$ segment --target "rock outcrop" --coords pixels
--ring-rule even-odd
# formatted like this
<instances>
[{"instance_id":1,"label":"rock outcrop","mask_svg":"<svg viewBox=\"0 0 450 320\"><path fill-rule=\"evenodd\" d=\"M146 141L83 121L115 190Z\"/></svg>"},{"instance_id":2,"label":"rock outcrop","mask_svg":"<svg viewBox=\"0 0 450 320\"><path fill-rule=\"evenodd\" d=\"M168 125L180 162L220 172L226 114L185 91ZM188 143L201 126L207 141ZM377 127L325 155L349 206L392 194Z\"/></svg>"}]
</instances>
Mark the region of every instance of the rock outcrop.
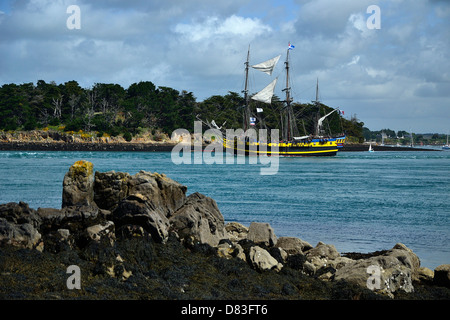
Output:
<instances>
[{"instance_id":1,"label":"rock outcrop","mask_svg":"<svg viewBox=\"0 0 450 320\"><path fill-rule=\"evenodd\" d=\"M249 227L248 232L247 239L254 242L258 244L262 244L266 246L273 246L277 243L277 238L272 227L267 223L253 222L252 222Z\"/></svg>"},{"instance_id":2,"label":"rock outcrop","mask_svg":"<svg viewBox=\"0 0 450 320\"><path fill-rule=\"evenodd\" d=\"M163 174L140 171L129 179L128 184L128 195L132 196L136 196L147 202L153 209L163 216L169 217L186 202L186 195L187 187L169 178Z\"/></svg>"},{"instance_id":3,"label":"rock outcrop","mask_svg":"<svg viewBox=\"0 0 450 320\"><path fill-rule=\"evenodd\" d=\"M434 283L439 286L443 286L449 288L450 288L450 264L445 264L437 267L434 271Z\"/></svg>"},{"instance_id":4,"label":"rock outcrop","mask_svg":"<svg viewBox=\"0 0 450 320\"><path fill-rule=\"evenodd\" d=\"M256 269L261 271L266 270L270 270L275 269L278 271L282 269L283 265L277 261L274 257L272 257L268 251L258 246L253 246L250 248L249 255L250 261L253 267Z\"/></svg>"},{"instance_id":5,"label":"rock outcrop","mask_svg":"<svg viewBox=\"0 0 450 320\"><path fill-rule=\"evenodd\" d=\"M128 182L131 178L130 173L117 172L113 171L105 172L101 172L95 171L94 196L94 200L98 207L103 209L112 211L116 208L119 202L125 198L128 194Z\"/></svg>"},{"instance_id":6,"label":"rock outcrop","mask_svg":"<svg viewBox=\"0 0 450 320\"><path fill-rule=\"evenodd\" d=\"M0 246L8 246L38 250L42 252L57 253L77 249L87 261L97 261L94 270L95 274L109 275L127 281L138 270L130 266L122 257L114 252L118 242L131 239L150 239L155 243L166 245L169 239L174 239L191 251L213 252L217 256L227 260L236 260L259 273L279 272L285 268L330 283L350 283L390 297L400 292L409 293L414 292L414 283L450 287L450 265L441 265L434 271L420 267L420 259L404 244L396 244L392 249L371 254L340 254L334 245L320 242L314 247L304 240L292 237L277 237L273 229L268 223L252 222L248 228L236 222L226 224L216 202L211 198L197 192L186 196L187 187L169 178L163 174L141 171L134 175L120 172L94 172L92 163L78 160L65 175L63 183L63 200L61 209L49 208L31 209L25 202L0 204ZM152 261L153 250L136 252ZM103 252L104 256L98 257L100 245L112 248ZM295 292L292 286L284 285L285 292Z\"/></svg>"},{"instance_id":7,"label":"rock outcrop","mask_svg":"<svg viewBox=\"0 0 450 320\"><path fill-rule=\"evenodd\" d=\"M413 282L413 278L417 278L420 265L420 259L408 248L402 244L396 244L393 248L384 254L364 259L353 261L340 268L336 271L335 280L345 280L356 283L363 286L367 286L371 278L375 281L368 285L377 290L391 294L397 291L401 290L405 292L412 292L414 289Z\"/></svg>"},{"instance_id":8,"label":"rock outcrop","mask_svg":"<svg viewBox=\"0 0 450 320\"><path fill-rule=\"evenodd\" d=\"M243 225L239 223L235 222L231 222L227 224L226 224L225 228L228 234L230 240L234 242L237 242L241 240L247 239L248 231L249 229Z\"/></svg>"},{"instance_id":9,"label":"rock outcrop","mask_svg":"<svg viewBox=\"0 0 450 320\"><path fill-rule=\"evenodd\" d=\"M36 248L40 242L41 238L41 235L39 231L40 219L35 210L30 208L27 203L21 202L19 203L9 203L0 206L0 244L4 244L27 248Z\"/></svg>"},{"instance_id":10,"label":"rock outcrop","mask_svg":"<svg viewBox=\"0 0 450 320\"><path fill-rule=\"evenodd\" d=\"M62 207L87 205L90 206L94 204L94 172L92 163L84 160L81 160L74 163L64 177L63 184Z\"/></svg>"},{"instance_id":11,"label":"rock outcrop","mask_svg":"<svg viewBox=\"0 0 450 320\"><path fill-rule=\"evenodd\" d=\"M119 202L118 206L112 213L113 220L118 228L128 225L137 225L143 227L147 232L151 234L154 240L158 242L165 242L168 236L169 224L167 217L159 212L150 202L146 201L145 197L139 194L131 195Z\"/></svg>"},{"instance_id":12,"label":"rock outcrop","mask_svg":"<svg viewBox=\"0 0 450 320\"><path fill-rule=\"evenodd\" d=\"M95 172L95 194L94 199L96 204L102 209L112 211L112 218L117 228L127 225L137 225L141 226L154 237L155 241L165 242L169 233L169 217L186 202L186 187L171 179L162 174L141 171L132 176L127 173L117 172L112 171L103 173Z\"/></svg>"},{"instance_id":13,"label":"rock outcrop","mask_svg":"<svg viewBox=\"0 0 450 320\"><path fill-rule=\"evenodd\" d=\"M309 243L298 238L292 237L280 237L277 241L276 247L282 248L284 250L290 255L301 254L313 248Z\"/></svg>"},{"instance_id":14,"label":"rock outcrop","mask_svg":"<svg viewBox=\"0 0 450 320\"><path fill-rule=\"evenodd\" d=\"M215 247L219 244L220 240L227 238L227 232L225 229L224 219L214 200L199 193L195 193L187 197L187 201L175 212L173 214L169 221L172 229L180 236L178 237L185 239L191 236L193 241L208 244Z\"/></svg>"}]
</instances>

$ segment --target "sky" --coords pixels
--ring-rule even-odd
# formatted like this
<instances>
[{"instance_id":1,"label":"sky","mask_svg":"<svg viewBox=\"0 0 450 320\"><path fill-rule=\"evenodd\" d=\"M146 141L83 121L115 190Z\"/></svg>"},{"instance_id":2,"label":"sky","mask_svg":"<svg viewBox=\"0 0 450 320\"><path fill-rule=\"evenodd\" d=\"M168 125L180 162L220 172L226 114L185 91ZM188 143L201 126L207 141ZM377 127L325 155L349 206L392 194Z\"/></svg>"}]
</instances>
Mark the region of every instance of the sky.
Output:
<instances>
[{"instance_id":1,"label":"sky","mask_svg":"<svg viewBox=\"0 0 450 320\"><path fill-rule=\"evenodd\" d=\"M83 88L90 88L96 83L117 83L126 88L141 81L151 81L156 85L192 92L198 101L217 95L226 95L229 91L241 93L244 88L244 64L250 47L250 64L256 64L282 54L272 76L250 69L250 93L255 93L271 82L275 77L280 77L274 94L283 99L285 82L284 64L289 42L296 47L289 51L290 71L290 84L295 102L306 103L315 99L315 87L318 79L320 101L328 106L341 108L346 118L355 116L371 130L391 129L419 133L449 133L450 126L450 1L442 0L225 0L95 0L0 0L0 85L11 83L19 84L40 81L62 83L75 79ZM79 14L71 9L74 4L79 10ZM374 5L380 10L367 10Z\"/></svg>"}]
</instances>

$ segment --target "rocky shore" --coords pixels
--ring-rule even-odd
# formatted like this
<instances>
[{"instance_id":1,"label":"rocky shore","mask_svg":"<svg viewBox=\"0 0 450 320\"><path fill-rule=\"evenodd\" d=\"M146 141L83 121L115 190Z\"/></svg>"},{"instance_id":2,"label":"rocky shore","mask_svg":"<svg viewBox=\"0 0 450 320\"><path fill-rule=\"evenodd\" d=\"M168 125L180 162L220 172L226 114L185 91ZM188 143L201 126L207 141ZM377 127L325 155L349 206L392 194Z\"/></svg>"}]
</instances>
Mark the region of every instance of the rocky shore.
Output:
<instances>
[{"instance_id":1,"label":"rocky shore","mask_svg":"<svg viewBox=\"0 0 450 320\"><path fill-rule=\"evenodd\" d=\"M92 163L80 160L73 164L64 177L61 208L30 208L25 202L0 204L0 299L28 299L51 300L57 299L150 300L347 300L450 300L450 265L443 265L433 270L421 267L419 257L403 244L395 244L391 249L370 253L340 253L334 245L320 242L315 245L294 237L277 237L269 224L262 222L253 222L247 227L235 222L226 224L216 202L212 199L197 192L187 195L187 187L162 174L141 171L134 175L123 172L96 172Z\"/></svg>"},{"instance_id":2,"label":"rocky shore","mask_svg":"<svg viewBox=\"0 0 450 320\"><path fill-rule=\"evenodd\" d=\"M159 133L159 139L155 141L153 136L144 135L140 137L133 137L131 141L126 141L122 136L114 137L98 137L94 135L77 133L69 134L65 132L50 130L46 131L38 130L33 131L9 133L0 132L0 151L133 151L156 152L170 152L176 144L167 135ZM373 145L374 151L439 151L441 150L418 148L414 148L406 146L387 146ZM340 150L340 152L345 152L368 151L370 145L366 144L345 144Z\"/></svg>"},{"instance_id":3,"label":"rocky shore","mask_svg":"<svg viewBox=\"0 0 450 320\"><path fill-rule=\"evenodd\" d=\"M143 151L152 152L157 151L162 152L171 151L173 147L176 143L172 142L167 135L160 133L156 135L139 135L132 138L131 141L126 141L122 136L110 137L99 137L94 133L81 133L79 132L71 133L55 130L34 130L32 131L4 132L0 131L0 151Z\"/></svg>"},{"instance_id":4,"label":"rocky shore","mask_svg":"<svg viewBox=\"0 0 450 320\"><path fill-rule=\"evenodd\" d=\"M165 143L157 143L153 142L145 143L121 142L106 143L90 142L0 142L0 151L121 151L119 152L128 151L162 152L171 152L175 144Z\"/></svg>"},{"instance_id":5,"label":"rocky shore","mask_svg":"<svg viewBox=\"0 0 450 320\"><path fill-rule=\"evenodd\" d=\"M168 141L162 142L151 141L145 142L73 142L49 141L51 142L43 141L18 141L8 142L0 141L0 151L117 151L122 152L127 151L160 152L170 152L176 144ZM373 146L374 151L442 151L436 149L414 148L403 146ZM346 144L338 152L355 152L368 151L369 145L365 144Z\"/></svg>"}]
</instances>

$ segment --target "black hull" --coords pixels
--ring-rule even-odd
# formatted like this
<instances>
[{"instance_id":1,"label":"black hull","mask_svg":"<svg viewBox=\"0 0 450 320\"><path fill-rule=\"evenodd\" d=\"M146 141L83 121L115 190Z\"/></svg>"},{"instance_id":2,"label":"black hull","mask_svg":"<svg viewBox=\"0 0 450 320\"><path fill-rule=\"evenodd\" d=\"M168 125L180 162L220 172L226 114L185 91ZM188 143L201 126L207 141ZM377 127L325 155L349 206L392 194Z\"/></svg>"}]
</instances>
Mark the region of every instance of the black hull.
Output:
<instances>
[{"instance_id":1,"label":"black hull","mask_svg":"<svg viewBox=\"0 0 450 320\"><path fill-rule=\"evenodd\" d=\"M263 155L271 156L292 157L307 157L330 156L336 156L338 149L336 146L316 146L312 147L308 146L292 146L284 147L284 146L272 149L270 146L265 147L261 149L257 146L245 146L245 151L243 147L244 146L240 147L235 145L234 148L226 148L227 152L230 152L236 155L254 156Z\"/></svg>"}]
</instances>

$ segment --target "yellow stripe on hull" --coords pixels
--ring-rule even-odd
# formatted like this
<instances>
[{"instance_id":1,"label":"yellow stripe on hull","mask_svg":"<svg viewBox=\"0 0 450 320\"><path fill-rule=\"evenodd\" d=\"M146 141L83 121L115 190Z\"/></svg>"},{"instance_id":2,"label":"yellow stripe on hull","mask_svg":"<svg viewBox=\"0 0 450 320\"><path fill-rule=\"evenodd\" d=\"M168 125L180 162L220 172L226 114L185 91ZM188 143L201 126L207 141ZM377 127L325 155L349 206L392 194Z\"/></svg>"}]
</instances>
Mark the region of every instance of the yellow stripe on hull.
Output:
<instances>
[{"instance_id":1,"label":"yellow stripe on hull","mask_svg":"<svg viewBox=\"0 0 450 320\"><path fill-rule=\"evenodd\" d=\"M335 141L316 142L304 143L281 143L277 144L269 143L266 147L267 151L259 150L252 150L257 149L260 145L260 143L253 143L247 144L248 149L237 148L237 146L229 145L227 144L226 139L223 144L228 151L232 150L236 153L247 155L263 155L284 156L323 155L329 154L334 156L338 151L337 142ZM278 151L270 151L271 147L277 147ZM309 150L297 150L300 148L306 148ZM292 148L292 150L285 151L286 147L288 149Z\"/></svg>"},{"instance_id":2,"label":"yellow stripe on hull","mask_svg":"<svg viewBox=\"0 0 450 320\"><path fill-rule=\"evenodd\" d=\"M338 148L334 149L321 150L303 151L297 151L299 152L293 151L283 151L275 152L269 151L265 152L261 151L257 151L238 149L232 149L237 151L243 153L247 152L251 154L276 155L295 155L310 154L329 153L338 152ZM233 148L228 148L231 149Z\"/></svg>"}]
</instances>

